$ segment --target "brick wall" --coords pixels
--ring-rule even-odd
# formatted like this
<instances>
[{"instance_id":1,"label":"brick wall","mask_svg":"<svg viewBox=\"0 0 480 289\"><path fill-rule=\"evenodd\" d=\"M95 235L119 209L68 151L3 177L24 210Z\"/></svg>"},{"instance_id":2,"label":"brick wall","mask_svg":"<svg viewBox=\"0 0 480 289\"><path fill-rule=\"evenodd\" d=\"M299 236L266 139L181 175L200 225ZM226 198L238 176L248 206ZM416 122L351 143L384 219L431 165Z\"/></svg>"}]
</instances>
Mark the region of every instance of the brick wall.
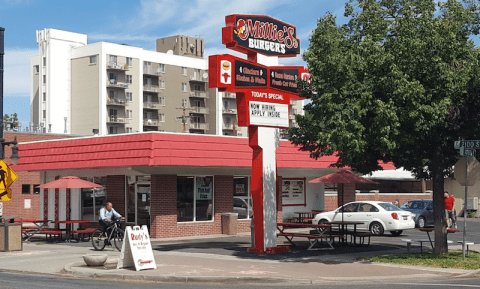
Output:
<instances>
[{"instance_id":1,"label":"brick wall","mask_svg":"<svg viewBox=\"0 0 480 289\"><path fill-rule=\"evenodd\" d=\"M114 208L117 212L123 216L125 216L125 175L106 175L106 201L111 202Z\"/></svg>"},{"instance_id":2,"label":"brick wall","mask_svg":"<svg viewBox=\"0 0 480 289\"><path fill-rule=\"evenodd\" d=\"M32 219L43 218L43 209L40 208L40 194L34 194L34 186L41 184L40 176L39 172L16 171L19 179L10 187L12 190L12 201L3 203L4 208L3 211L3 216L16 216L28 219ZM16 136L18 144L19 143L44 140L69 138L73 136L65 135L33 134L34 133L14 133L4 132L4 139L7 141L13 141ZM5 162L10 165L12 163L10 158L12 153L11 146L5 148ZM30 185L29 194L22 194L22 184ZM26 209L24 205L26 199L30 199L31 205L31 209ZM20 159L22 156L22 151L19 151ZM12 168L15 170L14 165Z\"/></svg>"}]
</instances>

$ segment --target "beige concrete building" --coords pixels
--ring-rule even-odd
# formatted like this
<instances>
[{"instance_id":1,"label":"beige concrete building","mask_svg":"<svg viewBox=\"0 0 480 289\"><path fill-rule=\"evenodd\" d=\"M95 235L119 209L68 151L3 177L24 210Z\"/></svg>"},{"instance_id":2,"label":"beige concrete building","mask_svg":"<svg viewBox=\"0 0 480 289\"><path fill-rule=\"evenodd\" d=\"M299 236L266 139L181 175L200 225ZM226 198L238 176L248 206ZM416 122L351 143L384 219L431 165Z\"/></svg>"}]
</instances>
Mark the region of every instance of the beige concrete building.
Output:
<instances>
[{"instance_id":1,"label":"beige concrete building","mask_svg":"<svg viewBox=\"0 0 480 289\"><path fill-rule=\"evenodd\" d=\"M179 35L156 40L157 51L148 51L137 47L103 42L87 44L87 35L51 29L37 31L37 39L40 54L32 58L31 126L45 132L84 135L95 133L101 135L151 131L183 132L188 133L247 136L247 129L238 127L236 100L235 93L220 93L215 89L208 89L208 62L204 57L204 39ZM303 101L292 102L291 113L302 113ZM291 125L295 125L293 115L291 115Z\"/></svg>"}]
</instances>

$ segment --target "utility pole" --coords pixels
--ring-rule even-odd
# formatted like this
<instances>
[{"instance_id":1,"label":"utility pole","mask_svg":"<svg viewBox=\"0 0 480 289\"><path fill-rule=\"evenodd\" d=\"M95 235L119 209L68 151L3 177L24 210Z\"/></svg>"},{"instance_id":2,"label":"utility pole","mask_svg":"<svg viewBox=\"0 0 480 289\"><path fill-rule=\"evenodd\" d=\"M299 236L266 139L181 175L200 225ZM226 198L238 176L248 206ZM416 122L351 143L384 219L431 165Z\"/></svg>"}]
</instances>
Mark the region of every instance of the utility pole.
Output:
<instances>
[{"instance_id":1,"label":"utility pole","mask_svg":"<svg viewBox=\"0 0 480 289\"><path fill-rule=\"evenodd\" d=\"M182 122L183 126L183 133L186 133L186 125L190 116L187 116L186 113L187 111L191 111L193 109L188 107L186 101L183 101L182 99L182 107L176 107L176 109L181 109L182 111L182 116L176 117L176 120L180 120Z\"/></svg>"}]
</instances>

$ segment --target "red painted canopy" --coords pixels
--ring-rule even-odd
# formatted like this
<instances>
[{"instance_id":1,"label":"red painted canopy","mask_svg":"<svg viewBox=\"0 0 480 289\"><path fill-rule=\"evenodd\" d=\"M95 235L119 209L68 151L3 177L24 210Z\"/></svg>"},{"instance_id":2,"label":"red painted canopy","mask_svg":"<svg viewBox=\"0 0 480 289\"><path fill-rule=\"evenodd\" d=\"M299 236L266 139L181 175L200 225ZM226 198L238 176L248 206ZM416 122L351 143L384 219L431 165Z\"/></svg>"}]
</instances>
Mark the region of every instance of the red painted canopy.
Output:
<instances>
[{"instance_id":1,"label":"red painted canopy","mask_svg":"<svg viewBox=\"0 0 480 289\"><path fill-rule=\"evenodd\" d=\"M348 170L342 169L344 170L339 170L331 174L309 181L309 183L328 183L332 184L337 183L363 183L378 184L378 183L368 179L362 177L355 174L349 170Z\"/></svg>"},{"instance_id":2,"label":"red painted canopy","mask_svg":"<svg viewBox=\"0 0 480 289\"><path fill-rule=\"evenodd\" d=\"M72 189L79 188L97 188L102 187L101 185L81 179L75 176L66 176L60 179L41 185L37 187L45 189L62 188Z\"/></svg>"}]
</instances>

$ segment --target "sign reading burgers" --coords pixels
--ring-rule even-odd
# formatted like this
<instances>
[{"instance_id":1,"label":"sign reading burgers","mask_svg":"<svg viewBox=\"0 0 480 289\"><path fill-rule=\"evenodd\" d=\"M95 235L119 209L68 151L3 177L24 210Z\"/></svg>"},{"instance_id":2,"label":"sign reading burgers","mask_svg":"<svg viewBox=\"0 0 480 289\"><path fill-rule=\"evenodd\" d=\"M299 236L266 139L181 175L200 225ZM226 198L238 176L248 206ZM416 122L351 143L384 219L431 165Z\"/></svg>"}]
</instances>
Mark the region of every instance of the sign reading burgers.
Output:
<instances>
[{"instance_id":1,"label":"sign reading burgers","mask_svg":"<svg viewBox=\"0 0 480 289\"><path fill-rule=\"evenodd\" d=\"M228 48L243 53L255 52L269 56L290 57L295 56L300 53L300 41L296 36L296 27L293 26L268 16L263 16L243 15L235 14L226 16L226 26L222 30L222 42Z\"/></svg>"}]
</instances>

